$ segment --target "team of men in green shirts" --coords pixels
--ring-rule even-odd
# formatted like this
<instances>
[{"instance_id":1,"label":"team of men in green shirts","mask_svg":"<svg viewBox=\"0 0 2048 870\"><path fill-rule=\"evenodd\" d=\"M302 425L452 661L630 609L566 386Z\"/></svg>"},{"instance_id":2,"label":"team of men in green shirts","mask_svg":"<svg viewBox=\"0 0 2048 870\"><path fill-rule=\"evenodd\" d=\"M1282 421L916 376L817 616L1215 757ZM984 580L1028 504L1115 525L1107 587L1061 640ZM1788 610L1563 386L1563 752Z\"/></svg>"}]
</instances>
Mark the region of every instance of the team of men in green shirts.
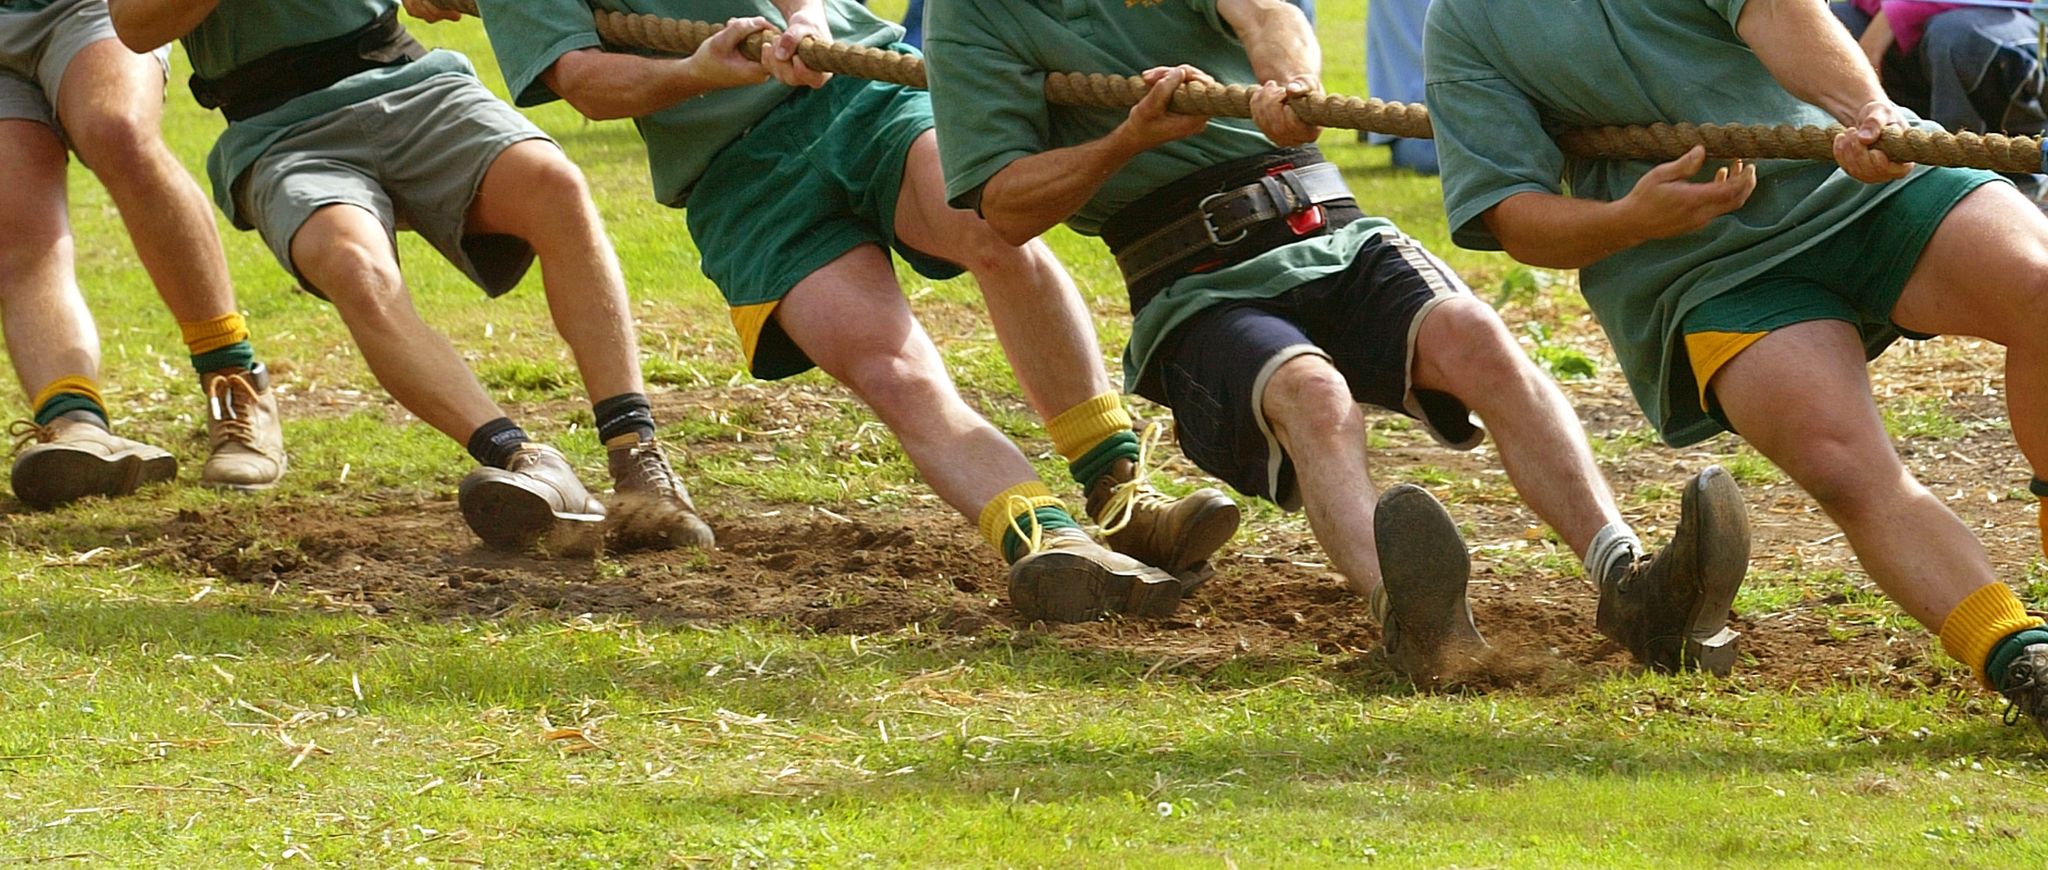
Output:
<instances>
[{"instance_id":1,"label":"team of men in green shirts","mask_svg":"<svg viewBox=\"0 0 2048 870\"><path fill-rule=\"evenodd\" d=\"M1359 404L1406 413L1448 448L1472 448L1491 430L1512 483L1576 553L1600 593L1595 624L1649 667L1730 670L1739 645L1726 620L1749 557L1742 501L1727 473L1708 467L1686 482L1678 527L1654 554L1621 518L1567 400L1442 261L1354 198L1287 102L1320 91L1320 52L1306 20L1285 0L947 0L927 6L928 92L820 74L795 56L801 39L840 40L901 52L900 31L851 0L595 0L598 8L729 22L690 58L652 56L604 45L586 0L481 0L481 13L516 102L562 100L591 118L634 117L647 145L656 200L682 210L758 378L780 378L817 366L849 386L895 432L927 481L1010 563L1011 602L1029 619L1170 613L1238 525L1238 508L1214 489L1173 500L1145 483L1146 448L1103 370L1088 310L1038 236L1058 223L1105 240L1124 274L1133 320L1123 387L1172 408L1182 451L1243 493L1304 510L1333 563L1383 623L1391 663L1423 684L1451 677L1486 646L1465 600L1470 558L1453 519L1421 488L1372 483ZM2048 258L2048 221L1994 175L1894 165L1870 147L1882 126L1906 122L1822 6L1797 0L1635 0L1631 3L1443 0L1430 13L1427 77L1454 240L1553 268L1575 268L1646 413L1673 445L1738 429L1824 505L1880 584L2023 717L2048 731L2048 632L1993 575L1981 545L1904 469L1879 423L1862 365L1896 338L1960 332L2006 345L2012 425L2023 454L2048 450L2048 348L2033 336ZM256 229L304 288L332 301L379 379L405 407L471 449L481 465L462 485L463 514L486 543L514 547L598 528L604 510L558 453L525 437L413 311L391 244L399 227L414 229L491 295L507 291L537 257L555 321L582 368L618 491L661 509L660 541L705 546L713 540L655 439L618 268L577 171L543 133L484 90L459 54L422 49L396 20L397 0L106 0L113 30L138 53L182 39L195 67L194 94L230 120L208 163L217 203L237 226ZM1108 545L1096 543L1007 440L960 399L892 277L891 250L925 276L975 275L997 333ZM1834 164L1707 162L1699 151L1665 164L1565 158L1545 132L1558 126L1679 121L1844 122ZM1049 106L1041 89L1048 70L1141 75L1153 90L1130 111ZM1250 121L1176 115L1166 97L1191 79L1256 85ZM98 425L84 464L155 467L104 433L103 405L61 405L53 418ZM233 375L271 427L276 416L251 351ZM744 38L772 26L782 33L757 62L738 51ZM405 0L415 17L455 18L428 0Z\"/></svg>"}]
</instances>

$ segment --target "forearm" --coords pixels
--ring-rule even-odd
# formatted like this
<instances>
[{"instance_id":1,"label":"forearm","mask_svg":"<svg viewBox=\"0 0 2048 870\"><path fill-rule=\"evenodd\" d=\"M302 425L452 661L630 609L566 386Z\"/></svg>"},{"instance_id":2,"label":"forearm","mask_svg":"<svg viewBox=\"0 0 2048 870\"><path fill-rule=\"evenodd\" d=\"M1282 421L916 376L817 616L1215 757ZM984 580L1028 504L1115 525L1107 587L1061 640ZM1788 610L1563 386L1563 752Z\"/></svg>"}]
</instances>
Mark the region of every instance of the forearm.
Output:
<instances>
[{"instance_id":1,"label":"forearm","mask_svg":"<svg viewBox=\"0 0 2048 870\"><path fill-rule=\"evenodd\" d=\"M596 121L648 116L676 104L719 89L703 82L693 58L660 58L589 49L566 53L541 77L544 84L583 115Z\"/></svg>"},{"instance_id":2,"label":"forearm","mask_svg":"<svg viewBox=\"0 0 2048 870\"><path fill-rule=\"evenodd\" d=\"M1582 269L1647 240L1625 201L1605 202L1534 191L1514 194L1483 214L1481 219L1510 256L1524 264L1553 269Z\"/></svg>"},{"instance_id":3,"label":"forearm","mask_svg":"<svg viewBox=\"0 0 2048 870\"><path fill-rule=\"evenodd\" d=\"M1737 31L1779 83L1794 96L1823 109L1843 124L1855 124L1863 108L1873 101L1888 101L1874 69L1860 48L1823 4L1809 0L1749 0L1737 22Z\"/></svg>"},{"instance_id":4,"label":"forearm","mask_svg":"<svg viewBox=\"0 0 2048 870\"><path fill-rule=\"evenodd\" d=\"M197 28L216 7L219 0L109 0L108 9L111 22L123 44L136 52L148 52L174 41Z\"/></svg>"},{"instance_id":5,"label":"forearm","mask_svg":"<svg viewBox=\"0 0 2048 870\"><path fill-rule=\"evenodd\" d=\"M1022 245L1071 217L1094 197L1103 185L1145 148L1130 143L1121 128L1107 136L1084 144L1038 154L1016 160L997 173L983 188L980 207L985 220L1009 244Z\"/></svg>"},{"instance_id":6,"label":"forearm","mask_svg":"<svg viewBox=\"0 0 2048 870\"><path fill-rule=\"evenodd\" d=\"M1294 6L1279 2L1257 9L1241 23L1232 22L1244 45L1258 81L1286 83L1298 76L1320 77L1322 62L1320 45L1302 13Z\"/></svg>"}]
</instances>

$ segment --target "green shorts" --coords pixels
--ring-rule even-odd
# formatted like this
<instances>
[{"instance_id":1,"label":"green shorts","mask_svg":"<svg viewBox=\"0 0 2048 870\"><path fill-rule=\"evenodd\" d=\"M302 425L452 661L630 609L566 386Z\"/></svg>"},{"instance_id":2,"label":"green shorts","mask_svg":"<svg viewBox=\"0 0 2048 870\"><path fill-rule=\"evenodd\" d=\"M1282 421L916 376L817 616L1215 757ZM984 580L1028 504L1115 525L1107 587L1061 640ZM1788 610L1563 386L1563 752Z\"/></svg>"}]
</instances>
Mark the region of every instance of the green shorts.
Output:
<instances>
[{"instance_id":1,"label":"green shorts","mask_svg":"<svg viewBox=\"0 0 2048 870\"><path fill-rule=\"evenodd\" d=\"M818 90L801 89L715 157L687 200L687 225L701 253L703 271L725 295L752 375L765 379L787 378L815 365L776 324L772 314L779 301L803 279L862 244L893 249L920 274L937 280L958 276L963 268L909 248L895 238L895 213L911 144L934 125L928 92L841 75Z\"/></svg>"},{"instance_id":2,"label":"green shorts","mask_svg":"<svg viewBox=\"0 0 2048 870\"><path fill-rule=\"evenodd\" d=\"M535 259L532 249L521 238L467 233L468 213L489 168L506 148L527 140L552 141L520 113L497 98L472 76L441 74L293 126L252 164L233 185L236 225L257 229L277 260L313 295L325 297L296 270L290 254L293 237L315 212L330 205L353 205L373 214L394 239L398 228L411 228L492 297L515 287Z\"/></svg>"},{"instance_id":3,"label":"green shorts","mask_svg":"<svg viewBox=\"0 0 2048 870\"><path fill-rule=\"evenodd\" d=\"M1686 315L1681 327L1686 340L1679 350L1686 364L1673 366L1669 397L1672 403L1694 402L1732 432L1709 388L1714 375L1743 350L1772 331L1814 320L1841 320L1856 326L1871 360L1900 338L1924 339L1932 336L1908 333L1892 322L1891 314L1926 244L1951 210L1964 196L1986 183L2002 180L1995 173L1962 169L1934 169L1914 179L1840 231L1776 267L1700 304Z\"/></svg>"},{"instance_id":4,"label":"green shorts","mask_svg":"<svg viewBox=\"0 0 2048 870\"><path fill-rule=\"evenodd\" d=\"M105 0L61 0L39 10L14 12L0 5L0 120L24 120L45 124L64 136L54 108L64 73L77 54L96 42L118 39L110 21ZM151 53L167 75L168 46Z\"/></svg>"}]
</instances>

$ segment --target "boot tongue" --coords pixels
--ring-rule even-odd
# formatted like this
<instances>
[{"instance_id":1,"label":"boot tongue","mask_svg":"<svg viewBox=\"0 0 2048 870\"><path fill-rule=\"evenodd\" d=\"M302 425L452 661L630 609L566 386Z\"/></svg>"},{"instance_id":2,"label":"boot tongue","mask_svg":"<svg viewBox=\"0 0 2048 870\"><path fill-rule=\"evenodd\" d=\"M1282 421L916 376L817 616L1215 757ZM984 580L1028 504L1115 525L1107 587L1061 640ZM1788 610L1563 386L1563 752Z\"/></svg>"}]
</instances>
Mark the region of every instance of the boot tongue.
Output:
<instances>
[{"instance_id":1,"label":"boot tongue","mask_svg":"<svg viewBox=\"0 0 2048 870\"><path fill-rule=\"evenodd\" d=\"M60 414L57 419L68 420L78 423L90 425L103 431L110 431L110 424L94 412L83 409L79 409Z\"/></svg>"}]
</instances>

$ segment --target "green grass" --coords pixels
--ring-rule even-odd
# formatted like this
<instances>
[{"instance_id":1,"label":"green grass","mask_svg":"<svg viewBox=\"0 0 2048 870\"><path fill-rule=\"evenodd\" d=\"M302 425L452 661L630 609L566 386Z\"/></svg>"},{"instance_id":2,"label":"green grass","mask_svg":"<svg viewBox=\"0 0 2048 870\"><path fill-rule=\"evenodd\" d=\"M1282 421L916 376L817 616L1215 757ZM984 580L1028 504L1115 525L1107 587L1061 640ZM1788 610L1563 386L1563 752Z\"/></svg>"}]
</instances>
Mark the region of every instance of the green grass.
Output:
<instances>
[{"instance_id":1,"label":"green grass","mask_svg":"<svg viewBox=\"0 0 2048 870\"><path fill-rule=\"evenodd\" d=\"M969 641L907 627L881 636L818 635L770 622L703 627L639 624L614 616L451 618L369 613L347 600L166 570L153 541L175 516L213 511L232 497L168 486L129 500L0 521L0 861L133 866L371 865L632 866L1048 865L1345 866L1754 864L2040 866L2048 862L2048 773L2037 736L1996 727L1996 700L1968 691L1907 692L1858 682L1795 690L1739 678L1588 677L1558 688L1464 696L1416 695L1354 657L1303 649L1235 658L1215 667L997 629ZM633 286L650 380L692 398L663 421L702 500L870 506L926 503L914 470L868 416L819 375L747 388L724 312L675 213L649 202L643 154L629 125L586 123L555 105L533 113L587 170ZM461 449L389 406L326 306L295 292L254 236L223 228L240 297L281 385L313 400L288 425L294 470L261 504L322 506L339 515L448 497L467 464ZM72 170L80 278L102 326L109 390L120 424L193 460L203 454L199 399L174 329L134 261L104 192L83 168ZM535 431L556 440L586 469L599 464L575 378L534 285L488 305L415 237L401 247L420 306ZM1324 142L1360 194L1517 313L1553 312L1531 335L1549 343L1584 315L1568 278L1450 247L1434 180L1386 169L1386 156L1333 134ZM963 388L1057 480L1059 471L963 281L936 284L903 275L923 312L973 329L939 336ZM1760 576L1738 602L1746 614L1823 605L1847 628L1902 622L1856 575L1794 570ZM1097 245L1060 230L1051 239L1101 316L1104 346L1115 349L1127 329L1113 266ZM1319 3L1332 90L1362 93L1362 2ZM196 173L220 122L192 106L178 74L165 135ZM1577 570L1564 547L1487 551L1498 579ZM1501 484L1422 465L1380 473L1433 484L1459 502L1499 498ZM494 88L500 82L478 27L419 28L425 40L467 50ZM1256 532L1305 541L1303 520L1251 503L1247 522ZM1939 405L1893 415L1898 434L1945 433ZM1609 461L1653 446L1647 428L1595 440ZM1617 480L1641 505L1671 502L1669 482ZM1407 421L1377 417L1373 446L1417 441ZM1746 457L1730 465L1749 484L1778 479ZM597 580L623 578L625 566L600 561Z\"/></svg>"}]
</instances>

